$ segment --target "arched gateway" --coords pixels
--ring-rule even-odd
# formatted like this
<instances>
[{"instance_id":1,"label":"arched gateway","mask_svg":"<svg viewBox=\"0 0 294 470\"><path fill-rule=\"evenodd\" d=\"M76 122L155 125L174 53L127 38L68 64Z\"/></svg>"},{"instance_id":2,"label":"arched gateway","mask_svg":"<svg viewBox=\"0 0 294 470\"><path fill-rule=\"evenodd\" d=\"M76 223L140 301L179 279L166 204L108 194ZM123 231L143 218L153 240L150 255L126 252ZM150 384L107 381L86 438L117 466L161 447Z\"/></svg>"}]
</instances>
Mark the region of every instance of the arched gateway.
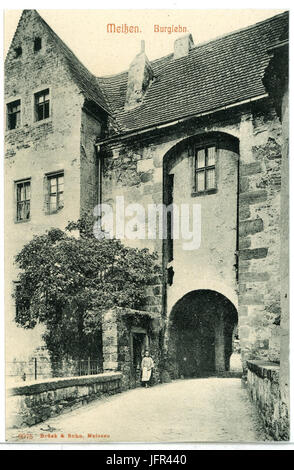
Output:
<instances>
[{"instance_id":1,"label":"arched gateway","mask_svg":"<svg viewBox=\"0 0 294 470\"><path fill-rule=\"evenodd\" d=\"M168 346L169 369L174 378L181 377L194 377L226 371L230 369L230 357L232 353L233 333L238 321L238 315L235 307L226 297L216 291L206 290L199 290L190 292L180 299L174 306L169 317Z\"/></svg>"},{"instance_id":2,"label":"arched gateway","mask_svg":"<svg viewBox=\"0 0 294 470\"><path fill-rule=\"evenodd\" d=\"M172 209L167 222L167 239L163 241L163 263L166 269L167 279L165 298L165 309L168 320L165 341L165 350L168 360L168 370L172 377L194 377L228 371L230 367L230 357L232 353L232 336L238 322L238 313L232 302L237 302L238 262L239 240L238 236L239 218L238 204L239 196L239 139L229 134L214 131L196 135L183 140L167 152L163 161L163 202ZM182 216L180 236L176 231L179 208L189 207L189 214L193 214L196 207L198 217ZM200 243L186 246L183 227L190 230L193 236Z\"/></svg>"}]
</instances>

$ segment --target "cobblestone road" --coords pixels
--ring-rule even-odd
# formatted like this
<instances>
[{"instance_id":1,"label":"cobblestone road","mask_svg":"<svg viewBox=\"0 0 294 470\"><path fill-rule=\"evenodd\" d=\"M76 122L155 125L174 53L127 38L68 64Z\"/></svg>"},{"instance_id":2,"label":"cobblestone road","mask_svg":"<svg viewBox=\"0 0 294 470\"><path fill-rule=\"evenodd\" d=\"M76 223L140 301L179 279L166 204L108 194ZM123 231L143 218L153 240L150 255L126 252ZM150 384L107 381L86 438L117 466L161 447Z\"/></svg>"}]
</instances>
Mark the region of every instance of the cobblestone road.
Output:
<instances>
[{"instance_id":1,"label":"cobblestone road","mask_svg":"<svg viewBox=\"0 0 294 470\"><path fill-rule=\"evenodd\" d=\"M33 434L33 441L54 443L61 442L120 442L124 441L147 442L250 442L263 440L259 423L254 407L247 397L247 391L241 387L241 379L212 377L199 379L180 380L167 384L162 384L149 389L139 388L93 402L83 407L51 419L45 422L22 431ZM11 440L20 442L15 430L7 436ZM45 438L40 438L40 434L53 436ZM108 435L111 437L99 437L99 435Z\"/></svg>"}]
</instances>

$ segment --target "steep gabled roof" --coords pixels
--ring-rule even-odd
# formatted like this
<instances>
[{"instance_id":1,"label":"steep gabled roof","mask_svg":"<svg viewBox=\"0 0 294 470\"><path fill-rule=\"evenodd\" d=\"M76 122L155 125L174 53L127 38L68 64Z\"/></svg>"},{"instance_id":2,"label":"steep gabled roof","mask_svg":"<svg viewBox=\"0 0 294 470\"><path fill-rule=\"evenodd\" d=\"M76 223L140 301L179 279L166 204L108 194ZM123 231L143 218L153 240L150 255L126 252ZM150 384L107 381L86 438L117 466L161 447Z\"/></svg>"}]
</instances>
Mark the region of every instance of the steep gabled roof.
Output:
<instances>
[{"instance_id":1,"label":"steep gabled roof","mask_svg":"<svg viewBox=\"0 0 294 470\"><path fill-rule=\"evenodd\" d=\"M103 93L95 76L84 66L70 49L51 28L39 14L35 11L51 39L53 41L65 60L67 67L72 78L86 99L94 102L106 112L110 113L109 107Z\"/></svg>"},{"instance_id":2,"label":"steep gabled roof","mask_svg":"<svg viewBox=\"0 0 294 470\"><path fill-rule=\"evenodd\" d=\"M121 129L125 131L134 131L200 113L212 111L218 108L260 96L266 93L262 80L265 69L269 62L268 47L280 37L288 23L288 11L259 23L193 47L190 51L188 56L174 60L172 54L151 62L156 78L148 90L141 105L134 109L126 111L124 107L126 94L128 73L124 72L115 76L97 78L100 86L107 97L114 115Z\"/></svg>"}]
</instances>

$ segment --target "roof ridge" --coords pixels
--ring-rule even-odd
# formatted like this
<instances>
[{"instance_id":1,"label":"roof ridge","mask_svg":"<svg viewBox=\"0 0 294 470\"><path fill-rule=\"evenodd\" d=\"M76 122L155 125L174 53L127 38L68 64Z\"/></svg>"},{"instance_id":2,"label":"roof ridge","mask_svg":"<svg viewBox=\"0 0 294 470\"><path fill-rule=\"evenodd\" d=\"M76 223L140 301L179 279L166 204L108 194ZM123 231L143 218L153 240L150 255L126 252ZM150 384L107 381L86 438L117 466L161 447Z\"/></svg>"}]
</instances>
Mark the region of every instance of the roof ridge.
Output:
<instances>
[{"instance_id":1,"label":"roof ridge","mask_svg":"<svg viewBox=\"0 0 294 470\"><path fill-rule=\"evenodd\" d=\"M88 75L89 73L89 78L91 78L95 81L95 85L98 87L106 106L103 106L101 102L97 103L98 104L105 110L103 111L110 112L107 108L108 102L105 97L105 95L98 82L96 77L81 61L64 41L58 35L43 18L39 13L37 10L33 10L38 16L41 21L43 24L47 29L59 47L60 49L60 46L64 47L66 50L78 64L84 70L85 70ZM61 50L60 52L64 55L64 51ZM99 98L98 96L97 99Z\"/></svg>"},{"instance_id":2,"label":"roof ridge","mask_svg":"<svg viewBox=\"0 0 294 470\"><path fill-rule=\"evenodd\" d=\"M266 19L239 29L217 36L216 37L198 44L194 44L191 49L194 49L208 44L216 41L223 38L228 37L241 32L246 31L261 25L262 24L268 23L279 17L288 15L290 10L286 10L276 15L270 17Z\"/></svg>"},{"instance_id":3,"label":"roof ridge","mask_svg":"<svg viewBox=\"0 0 294 470\"><path fill-rule=\"evenodd\" d=\"M267 95L262 81L262 77L269 61L268 47L275 39L280 37L288 22L288 11L284 11L265 20L196 45L190 52L189 56L176 60L171 59L171 54L151 62L155 72L160 77L148 90L141 105L131 110L124 110L125 93L127 82L127 74L123 72L107 77L101 77L99 83L109 98L120 126L126 131L131 131L142 129L172 121L188 116L206 114L218 109L226 109L234 104L250 102L257 99L265 99ZM208 49L212 52L207 54Z\"/></svg>"},{"instance_id":4,"label":"roof ridge","mask_svg":"<svg viewBox=\"0 0 294 470\"><path fill-rule=\"evenodd\" d=\"M95 77L96 81L98 82L99 88L102 92L103 96L108 107L111 112L112 117L117 126L120 130L122 129L120 125L115 116L115 111L116 111L107 94L100 85L99 80L101 80L101 78L97 77Z\"/></svg>"},{"instance_id":5,"label":"roof ridge","mask_svg":"<svg viewBox=\"0 0 294 470\"><path fill-rule=\"evenodd\" d=\"M81 61L75 54L71 49L65 42L65 41L58 36L58 35L50 26L38 12L37 10L34 10L37 14L41 20L54 36L56 38L61 42L82 66L91 74L91 73L89 70ZM93 73L92 75L94 76Z\"/></svg>"},{"instance_id":6,"label":"roof ridge","mask_svg":"<svg viewBox=\"0 0 294 470\"><path fill-rule=\"evenodd\" d=\"M20 24L23 14L25 10L23 10L21 15L20 16L18 20L18 22L13 35L10 42L9 47L7 49L5 60L6 61L8 57L9 52L12 45L15 37L20 26Z\"/></svg>"},{"instance_id":7,"label":"roof ridge","mask_svg":"<svg viewBox=\"0 0 294 470\"><path fill-rule=\"evenodd\" d=\"M229 37L235 34L237 34L243 31L249 30L258 26L272 21L279 17L289 15L289 10L286 10L278 14L270 17L266 19L239 29L220 35L206 41L204 41L198 44L194 44L191 48L191 50L197 49L208 44L214 43L214 42L224 38ZM118 77L123 74L128 72L128 68L118 73L98 77L96 78L103 79L107 79L109 78ZM170 53L163 56L149 61L151 65L173 56L173 52Z\"/></svg>"}]
</instances>

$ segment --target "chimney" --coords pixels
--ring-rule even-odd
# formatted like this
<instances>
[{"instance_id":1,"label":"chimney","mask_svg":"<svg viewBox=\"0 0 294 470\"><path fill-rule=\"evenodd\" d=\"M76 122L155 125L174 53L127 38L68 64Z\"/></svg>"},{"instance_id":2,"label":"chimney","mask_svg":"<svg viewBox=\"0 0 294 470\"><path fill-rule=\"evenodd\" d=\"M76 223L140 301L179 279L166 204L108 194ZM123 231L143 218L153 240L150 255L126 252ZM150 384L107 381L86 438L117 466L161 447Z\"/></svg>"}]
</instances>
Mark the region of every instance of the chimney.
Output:
<instances>
[{"instance_id":1,"label":"chimney","mask_svg":"<svg viewBox=\"0 0 294 470\"><path fill-rule=\"evenodd\" d=\"M140 105L146 92L149 85L153 81L154 75L150 63L145 53L145 41L141 41L141 51L136 56L130 65L128 75L127 92L126 94L125 109L131 109L135 107Z\"/></svg>"},{"instance_id":2,"label":"chimney","mask_svg":"<svg viewBox=\"0 0 294 470\"><path fill-rule=\"evenodd\" d=\"M177 59L183 57L188 56L190 50L194 44L192 35L191 34L187 34L187 35L182 36L175 40L174 45L174 59Z\"/></svg>"}]
</instances>

